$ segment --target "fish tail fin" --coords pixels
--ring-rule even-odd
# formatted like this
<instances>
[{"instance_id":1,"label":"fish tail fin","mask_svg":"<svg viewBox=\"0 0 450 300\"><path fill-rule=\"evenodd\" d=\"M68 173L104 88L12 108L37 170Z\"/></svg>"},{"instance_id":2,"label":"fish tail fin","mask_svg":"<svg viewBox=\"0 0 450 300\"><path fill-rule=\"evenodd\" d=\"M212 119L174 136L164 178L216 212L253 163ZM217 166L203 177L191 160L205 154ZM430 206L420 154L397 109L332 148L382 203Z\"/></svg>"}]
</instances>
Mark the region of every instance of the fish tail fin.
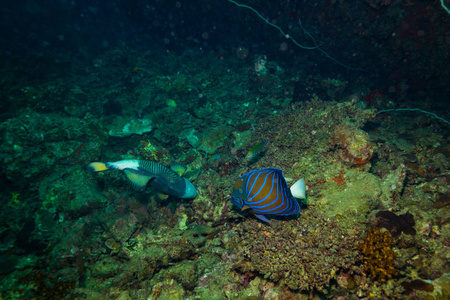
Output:
<instances>
[{"instance_id":1,"label":"fish tail fin","mask_svg":"<svg viewBox=\"0 0 450 300\"><path fill-rule=\"evenodd\" d=\"M306 187L304 179L302 179L304 178L300 179L291 186L290 190L293 197L299 199L306 199Z\"/></svg>"},{"instance_id":2,"label":"fish tail fin","mask_svg":"<svg viewBox=\"0 0 450 300\"><path fill-rule=\"evenodd\" d=\"M87 169L94 173L102 172L108 170L109 168L107 164L102 162L92 162L86 166Z\"/></svg>"}]
</instances>

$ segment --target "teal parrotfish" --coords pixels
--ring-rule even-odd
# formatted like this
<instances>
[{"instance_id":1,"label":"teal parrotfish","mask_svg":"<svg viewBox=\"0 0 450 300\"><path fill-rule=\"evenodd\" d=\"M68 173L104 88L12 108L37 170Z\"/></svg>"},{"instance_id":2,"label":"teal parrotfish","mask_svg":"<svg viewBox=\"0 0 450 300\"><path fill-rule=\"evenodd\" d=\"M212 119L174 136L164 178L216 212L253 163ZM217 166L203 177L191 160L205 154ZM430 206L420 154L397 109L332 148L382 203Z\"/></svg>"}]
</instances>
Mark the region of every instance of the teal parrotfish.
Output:
<instances>
[{"instance_id":1,"label":"teal parrotfish","mask_svg":"<svg viewBox=\"0 0 450 300\"><path fill-rule=\"evenodd\" d=\"M88 169L95 173L110 170L117 169L124 172L130 184L138 191L144 191L148 183L159 192L173 197L185 199L192 199L197 196L197 192L193 184L170 169L158 163L144 160L120 160L122 161L110 162L93 162L87 165L87 169ZM177 172L180 167L177 163Z\"/></svg>"},{"instance_id":2,"label":"teal parrotfish","mask_svg":"<svg viewBox=\"0 0 450 300\"><path fill-rule=\"evenodd\" d=\"M276 215L283 216L297 214L300 210L300 206L297 199L306 199L306 188L304 180L300 178L289 190L282 170L274 168L267 168L265 169L255 170L244 174L235 182L231 198L231 202L243 211L247 211L254 214L257 218L265 222L271 223L264 215Z\"/></svg>"},{"instance_id":3,"label":"teal parrotfish","mask_svg":"<svg viewBox=\"0 0 450 300\"><path fill-rule=\"evenodd\" d=\"M256 145L250 149L246 156L246 159L250 160L251 159L257 155L267 144L267 142L265 141L262 142Z\"/></svg>"}]
</instances>

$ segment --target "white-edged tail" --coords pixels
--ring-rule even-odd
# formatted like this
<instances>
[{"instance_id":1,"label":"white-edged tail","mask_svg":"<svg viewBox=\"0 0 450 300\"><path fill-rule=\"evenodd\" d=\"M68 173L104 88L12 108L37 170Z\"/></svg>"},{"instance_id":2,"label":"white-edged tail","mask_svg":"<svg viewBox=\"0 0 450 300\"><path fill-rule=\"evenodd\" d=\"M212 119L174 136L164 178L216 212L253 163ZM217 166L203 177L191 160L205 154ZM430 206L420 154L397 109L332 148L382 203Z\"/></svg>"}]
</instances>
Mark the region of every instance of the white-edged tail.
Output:
<instances>
[{"instance_id":1,"label":"white-edged tail","mask_svg":"<svg viewBox=\"0 0 450 300\"><path fill-rule=\"evenodd\" d=\"M292 196L298 199L306 199L306 187L304 179L302 179L304 178L300 179L292 185L290 189Z\"/></svg>"}]
</instances>

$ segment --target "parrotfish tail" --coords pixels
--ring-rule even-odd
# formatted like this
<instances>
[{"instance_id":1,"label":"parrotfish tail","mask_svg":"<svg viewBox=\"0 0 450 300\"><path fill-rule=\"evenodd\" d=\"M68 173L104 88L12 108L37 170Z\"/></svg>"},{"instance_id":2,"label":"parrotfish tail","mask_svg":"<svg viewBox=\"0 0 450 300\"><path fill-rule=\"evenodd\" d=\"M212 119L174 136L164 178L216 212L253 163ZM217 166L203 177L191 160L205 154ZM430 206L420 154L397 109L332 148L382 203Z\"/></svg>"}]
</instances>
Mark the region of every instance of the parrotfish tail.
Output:
<instances>
[{"instance_id":1,"label":"parrotfish tail","mask_svg":"<svg viewBox=\"0 0 450 300\"><path fill-rule=\"evenodd\" d=\"M108 170L109 168L106 163L100 162L92 162L86 166L87 169L94 173L102 172Z\"/></svg>"}]
</instances>

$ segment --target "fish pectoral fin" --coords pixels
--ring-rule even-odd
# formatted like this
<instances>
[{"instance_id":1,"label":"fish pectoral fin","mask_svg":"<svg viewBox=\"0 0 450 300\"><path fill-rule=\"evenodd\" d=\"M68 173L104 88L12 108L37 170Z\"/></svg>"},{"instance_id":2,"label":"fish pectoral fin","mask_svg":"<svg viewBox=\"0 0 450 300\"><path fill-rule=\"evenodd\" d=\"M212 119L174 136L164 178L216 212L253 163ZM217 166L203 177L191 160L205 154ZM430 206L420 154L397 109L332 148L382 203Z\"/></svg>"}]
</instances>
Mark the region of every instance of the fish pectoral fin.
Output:
<instances>
[{"instance_id":1,"label":"fish pectoral fin","mask_svg":"<svg viewBox=\"0 0 450 300\"><path fill-rule=\"evenodd\" d=\"M174 214L176 210L181 204L175 201L170 202L167 206L171 209L172 214L173 212Z\"/></svg>"},{"instance_id":2,"label":"fish pectoral fin","mask_svg":"<svg viewBox=\"0 0 450 300\"><path fill-rule=\"evenodd\" d=\"M132 169L125 169L123 170L127 178L130 183L136 190L141 191L145 190L147 184L150 179L155 178L154 176L143 175L138 173L136 173L136 171Z\"/></svg>"},{"instance_id":3,"label":"fish pectoral fin","mask_svg":"<svg viewBox=\"0 0 450 300\"><path fill-rule=\"evenodd\" d=\"M269 224L270 224L270 222L267 218L262 215L255 214L256 217L260 220Z\"/></svg>"},{"instance_id":4,"label":"fish pectoral fin","mask_svg":"<svg viewBox=\"0 0 450 300\"><path fill-rule=\"evenodd\" d=\"M241 211L245 211L246 210L251 208L248 206L243 206L241 210Z\"/></svg>"},{"instance_id":5,"label":"fish pectoral fin","mask_svg":"<svg viewBox=\"0 0 450 300\"><path fill-rule=\"evenodd\" d=\"M169 195L162 193L157 193L159 199L162 200L166 200L169 196Z\"/></svg>"},{"instance_id":6,"label":"fish pectoral fin","mask_svg":"<svg viewBox=\"0 0 450 300\"><path fill-rule=\"evenodd\" d=\"M175 172L178 176L182 177L185 173L187 169L186 165L176 162L174 162L170 164L170 169Z\"/></svg>"}]
</instances>

